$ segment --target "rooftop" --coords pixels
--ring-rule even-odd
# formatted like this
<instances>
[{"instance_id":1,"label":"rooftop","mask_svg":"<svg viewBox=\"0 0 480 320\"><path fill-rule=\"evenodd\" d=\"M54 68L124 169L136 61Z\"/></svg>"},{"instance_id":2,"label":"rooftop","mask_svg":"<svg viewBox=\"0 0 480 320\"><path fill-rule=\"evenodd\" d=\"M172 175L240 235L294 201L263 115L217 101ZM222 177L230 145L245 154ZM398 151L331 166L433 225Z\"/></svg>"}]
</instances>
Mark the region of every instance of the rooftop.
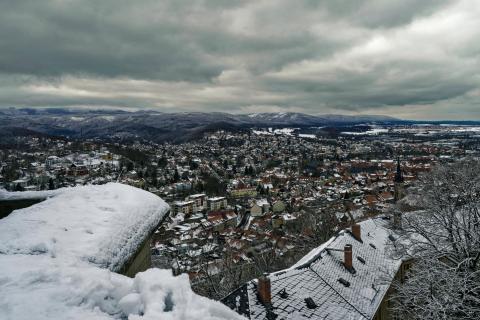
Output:
<instances>
[{"instance_id":1,"label":"rooftop","mask_svg":"<svg viewBox=\"0 0 480 320\"><path fill-rule=\"evenodd\" d=\"M362 241L358 241L349 231L343 231L319 247L313 250L291 268L270 274L272 303L272 312L281 318L298 319L370 319L374 316L402 261L392 259L385 250L389 240L389 232L386 227L387 222L380 217L360 222ZM267 319L268 308L259 301L257 290L257 280L252 280L225 298L224 303L241 314L248 316L252 319ZM354 271L346 269L343 262L343 251L346 244L351 244L353 248L353 263Z\"/></svg>"}]
</instances>

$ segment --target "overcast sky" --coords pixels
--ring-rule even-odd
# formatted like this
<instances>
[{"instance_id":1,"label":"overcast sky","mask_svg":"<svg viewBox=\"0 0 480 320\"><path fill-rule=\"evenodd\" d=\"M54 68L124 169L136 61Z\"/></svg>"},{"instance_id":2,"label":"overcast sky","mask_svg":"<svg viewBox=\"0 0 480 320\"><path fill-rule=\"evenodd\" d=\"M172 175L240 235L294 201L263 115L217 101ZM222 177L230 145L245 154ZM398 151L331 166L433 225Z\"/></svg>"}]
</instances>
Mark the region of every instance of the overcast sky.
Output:
<instances>
[{"instance_id":1,"label":"overcast sky","mask_svg":"<svg viewBox=\"0 0 480 320\"><path fill-rule=\"evenodd\" d=\"M384 114L407 119L480 119L480 1L414 0L332 0L328 1L298 0L243 1L225 0L200 1L162 0L44 0L18 1L0 0L0 107L80 107L146 108L164 111L223 111L237 113L289 111L316 114L332 113L345 114Z\"/></svg>"}]
</instances>

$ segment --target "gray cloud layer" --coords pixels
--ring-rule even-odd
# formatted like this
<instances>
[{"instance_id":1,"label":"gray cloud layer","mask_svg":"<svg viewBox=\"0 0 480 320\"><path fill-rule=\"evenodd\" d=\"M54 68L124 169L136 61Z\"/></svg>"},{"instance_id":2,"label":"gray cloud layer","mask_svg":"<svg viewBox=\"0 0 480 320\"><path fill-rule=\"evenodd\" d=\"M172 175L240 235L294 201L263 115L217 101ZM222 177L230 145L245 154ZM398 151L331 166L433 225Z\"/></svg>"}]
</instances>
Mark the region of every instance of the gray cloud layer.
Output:
<instances>
[{"instance_id":1,"label":"gray cloud layer","mask_svg":"<svg viewBox=\"0 0 480 320\"><path fill-rule=\"evenodd\" d=\"M297 111L311 113L373 113L393 115L406 118L480 118L480 19L480 4L477 0L454 1L437 0L305 1L276 0L236 1L225 0L203 1L50 0L0 1L0 107L17 106L65 106L147 108L169 111L221 111L234 112Z\"/></svg>"}]
</instances>

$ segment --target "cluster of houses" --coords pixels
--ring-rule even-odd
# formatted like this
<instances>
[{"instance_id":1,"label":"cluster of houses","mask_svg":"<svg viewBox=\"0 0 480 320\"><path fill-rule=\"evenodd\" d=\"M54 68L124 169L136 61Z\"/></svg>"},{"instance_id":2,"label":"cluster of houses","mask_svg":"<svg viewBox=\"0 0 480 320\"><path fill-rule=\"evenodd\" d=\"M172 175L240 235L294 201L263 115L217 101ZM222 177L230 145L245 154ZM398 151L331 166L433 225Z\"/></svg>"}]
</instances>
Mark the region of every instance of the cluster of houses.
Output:
<instances>
[{"instance_id":1,"label":"cluster of houses","mask_svg":"<svg viewBox=\"0 0 480 320\"><path fill-rule=\"evenodd\" d=\"M189 273L192 283L201 282L206 272L211 275L220 274L227 258L237 266L250 266L260 257L266 258L277 271L290 266L319 243L311 240L314 232L312 220L330 217L330 231L335 232L369 219L384 215L393 203L403 195L403 190L437 163L468 155L478 155L478 145L466 144L456 135L449 140L447 133L440 138L406 133L383 137L381 143L373 136L347 135L334 138L287 134L231 133L220 131L207 134L200 140L181 144L138 142L127 145L116 144L113 149L99 142L72 143L66 140L32 137L18 138L23 148L0 150L0 184L8 190L39 190L87 184L99 184L116 181L145 189L160 196L170 204L171 214L155 233L152 248L154 266L172 269L176 273ZM300 268L281 279L271 278L272 283L281 283L295 279L309 283L311 271ZM295 296L288 288L272 288L277 294ZM242 288L244 294L254 294L254 282ZM268 309L254 311L251 307L245 315L256 318L251 312L268 313ZM305 308L313 310L311 301L305 304ZM362 314L372 316L370 308ZM316 297L311 297L314 304L319 305ZM311 265L318 265L320 261L314 260ZM305 309L296 311L308 315Z\"/></svg>"},{"instance_id":2,"label":"cluster of houses","mask_svg":"<svg viewBox=\"0 0 480 320\"><path fill-rule=\"evenodd\" d=\"M25 137L27 144L23 150L0 150L1 161L0 166L0 181L5 189L20 191L34 191L88 184L102 184L117 179L120 167L119 161L120 156L111 153L107 148L91 144L84 144L82 150L79 150L77 145L66 141L47 138Z\"/></svg>"}]
</instances>

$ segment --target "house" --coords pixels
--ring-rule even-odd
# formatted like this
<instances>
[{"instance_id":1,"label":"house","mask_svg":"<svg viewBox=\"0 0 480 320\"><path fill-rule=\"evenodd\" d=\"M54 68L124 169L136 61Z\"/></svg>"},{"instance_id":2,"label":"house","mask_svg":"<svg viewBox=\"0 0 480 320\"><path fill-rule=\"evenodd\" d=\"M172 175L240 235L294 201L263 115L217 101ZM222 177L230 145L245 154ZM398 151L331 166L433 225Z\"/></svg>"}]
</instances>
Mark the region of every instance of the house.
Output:
<instances>
[{"instance_id":1,"label":"house","mask_svg":"<svg viewBox=\"0 0 480 320\"><path fill-rule=\"evenodd\" d=\"M88 175L88 167L82 164L78 164L72 163L68 171L68 175L73 176L81 176Z\"/></svg>"},{"instance_id":2,"label":"house","mask_svg":"<svg viewBox=\"0 0 480 320\"><path fill-rule=\"evenodd\" d=\"M274 202L272 206L272 211L275 213L281 213L285 211L286 207L285 203L283 201L279 200L278 200Z\"/></svg>"},{"instance_id":3,"label":"house","mask_svg":"<svg viewBox=\"0 0 480 320\"><path fill-rule=\"evenodd\" d=\"M227 199L224 197L215 197L211 198L208 198L207 201L207 206L208 210L212 211L216 211L227 208Z\"/></svg>"},{"instance_id":4,"label":"house","mask_svg":"<svg viewBox=\"0 0 480 320\"><path fill-rule=\"evenodd\" d=\"M257 217L255 216L261 216L263 214L263 210L261 206L254 202L250 208L250 212L251 216Z\"/></svg>"},{"instance_id":5,"label":"house","mask_svg":"<svg viewBox=\"0 0 480 320\"><path fill-rule=\"evenodd\" d=\"M248 187L250 188L242 188L234 189L230 191L230 195L235 198L248 197L254 197L257 195L257 191L256 188Z\"/></svg>"},{"instance_id":6,"label":"house","mask_svg":"<svg viewBox=\"0 0 480 320\"><path fill-rule=\"evenodd\" d=\"M251 216L256 217L261 216L269 212L270 206L269 202L265 199L258 199L260 200L255 200L250 209L250 212Z\"/></svg>"},{"instance_id":7,"label":"house","mask_svg":"<svg viewBox=\"0 0 480 320\"><path fill-rule=\"evenodd\" d=\"M188 216L192 214L196 211L195 201L175 201L173 205L174 214L176 215L180 213L184 214L184 215Z\"/></svg>"},{"instance_id":8,"label":"house","mask_svg":"<svg viewBox=\"0 0 480 320\"><path fill-rule=\"evenodd\" d=\"M197 212L203 210L206 206L207 202L207 198L205 194L194 194L187 197L187 200L194 201L195 203L196 210L194 211Z\"/></svg>"},{"instance_id":9,"label":"house","mask_svg":"<svg viewBox=\"0 0 480 320\"><path fill-rule=\"evenodd\" d=\"M227 228L233 228L237 225L238 219L237 214L232 210L227 210L229 211L224 211L210 212L207 217L207 224L204 224L204 228L208 229L208 228L212 227L214 231L222 231Z\"/></svg>"},{"instance_id":10,"label":"house","mask_svg":"<svg viewBox=\"0 0 480 320\"><path fill-rule=\"evenodd\" d=\"M364 221L351 227L351 229L342 231L321 246L313 250L292 267L284 270L266 275L248 282L223 299L223 303L249 319L328 319L332 320L343 319L388 319L387 298L392 280L402 272L402 261L391 258L386 251L392 236L388 228L389 221L385 216Z\"/></svg>"},{"instance_id":11,"label":"house","mask_svg":"<svg viewBox=\"0 0 480 320\"><path fill-rule=\"evenodd\" d=\"M45 162L45 164L47 167L51 167L60 162L61 159L59 157L55 156L51 155L53 156L48 156Z\"/></svg>"},{"instance_id":12,"label":"house","mask_svg":"<svg viewBox=\"0 0 480 320\"><path fill-rule=\"evenodd\" d=\"M284 216L278 215L274 215L271 220L272 224L272 228L275 229L281 229L285 225L285 221L283 217Z\"/></svg>"}]
</instances>

